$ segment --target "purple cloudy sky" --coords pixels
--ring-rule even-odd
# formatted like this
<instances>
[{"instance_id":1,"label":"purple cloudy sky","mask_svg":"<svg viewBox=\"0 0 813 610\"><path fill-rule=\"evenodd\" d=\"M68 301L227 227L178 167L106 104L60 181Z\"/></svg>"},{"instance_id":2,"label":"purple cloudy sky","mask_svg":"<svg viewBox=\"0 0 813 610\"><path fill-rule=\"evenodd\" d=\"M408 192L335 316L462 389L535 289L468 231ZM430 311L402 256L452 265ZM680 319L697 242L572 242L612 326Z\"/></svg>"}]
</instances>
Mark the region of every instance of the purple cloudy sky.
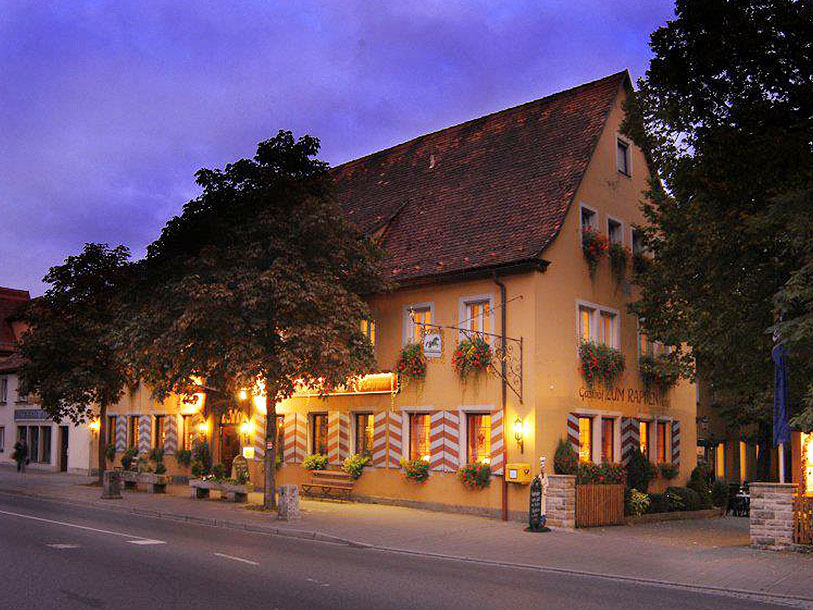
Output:
<instances>
[{"instance_id":1,"label":"purple cloudy sky","mask_svg":"<svg viewBox=\"0 0 813 610\"><path fill-rule=\"evenodd\" d=\"M425 133L514 105L626 68L638 79L647 67L649 33L673 15L671 0L514 0L316 1L276 2L131 1L7 2L0 9L0 156L0 227L0 285L30 289L34 295L45 290L40 280L49 268L90 241L127 244L138 257L168 219L195 193L194 170L253 155L255 144L283 128L320 137L323 157L334 165Z\"/></svg>"}]
</instances>

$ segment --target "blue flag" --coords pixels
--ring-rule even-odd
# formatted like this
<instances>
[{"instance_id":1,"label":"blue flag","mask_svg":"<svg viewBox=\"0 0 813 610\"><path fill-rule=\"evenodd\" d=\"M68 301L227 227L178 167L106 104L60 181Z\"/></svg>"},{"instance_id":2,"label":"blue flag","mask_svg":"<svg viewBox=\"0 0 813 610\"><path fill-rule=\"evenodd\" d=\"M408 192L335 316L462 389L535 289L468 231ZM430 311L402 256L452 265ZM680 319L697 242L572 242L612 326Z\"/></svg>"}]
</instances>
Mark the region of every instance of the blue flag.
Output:
<instances>
[{"instance_id":1,"label":"blue flag","mask_svg":"<svg viewBox=\"0 0 813 610\"><path fill-rule=\"evenodd\" d=\"M787 350L780 344L776 344L772 351L772 357L774 361L774 376L775 384L773 418L773 445L775 447L781 444L790 442L791 434L788 422L787 403L787 375L786 360Z\"/></svg>"}]
</instances>

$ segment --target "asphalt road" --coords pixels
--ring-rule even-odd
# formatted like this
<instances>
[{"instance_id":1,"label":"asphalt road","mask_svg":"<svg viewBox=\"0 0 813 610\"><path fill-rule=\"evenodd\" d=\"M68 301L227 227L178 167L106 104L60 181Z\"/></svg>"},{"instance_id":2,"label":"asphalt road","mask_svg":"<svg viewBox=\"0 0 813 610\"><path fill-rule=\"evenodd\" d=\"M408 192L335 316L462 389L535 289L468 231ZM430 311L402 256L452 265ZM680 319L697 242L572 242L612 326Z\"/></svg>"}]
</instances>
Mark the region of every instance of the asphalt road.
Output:
<instances>
[{"instance_id":1,"label":"asphalt road","mask_svg":"<svg viewBox=\"0 0 813 610\"><path fill-rule=\"evenodd\" d=\"M2 577L0 608L48 609L65 608L124 608L128 610L172 608L447 608L532 608L536 609L577 608L705 608L742 610L777 607L750 600L677 589L586 577L431 558L154 519L121 512L0 494L0 562Z\"/></svg>"}]
</instances>

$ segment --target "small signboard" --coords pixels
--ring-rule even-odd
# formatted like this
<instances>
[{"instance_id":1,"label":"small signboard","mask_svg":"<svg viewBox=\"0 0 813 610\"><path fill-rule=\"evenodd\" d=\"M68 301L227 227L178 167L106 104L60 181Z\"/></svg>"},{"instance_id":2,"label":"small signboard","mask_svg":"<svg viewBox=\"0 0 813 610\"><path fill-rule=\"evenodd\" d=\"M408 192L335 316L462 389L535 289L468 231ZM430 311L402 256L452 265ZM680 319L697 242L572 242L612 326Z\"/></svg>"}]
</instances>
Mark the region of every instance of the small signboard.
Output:
<instances>
[{"instance_id":1,"label":"small signboard","mask_svg":"<svg viewBox=\"0 0 813 610\"><path fill-rule=\"evenodd\" d=\"M45 420L49 419L47 413L40 409L14 409L14 420Z\"/></svg>"},{"instance_id":2,"label":"small signboard","mask_svg":"<svg viewBox=\"0 0 813 610\"><path fill-rule=\"evenodd\" d=\"M430 358L440 358L442 349L442 343L441 334L438 332L424 334L423 343L423 349L425 357Z\"/></svg>"}]
</instances>

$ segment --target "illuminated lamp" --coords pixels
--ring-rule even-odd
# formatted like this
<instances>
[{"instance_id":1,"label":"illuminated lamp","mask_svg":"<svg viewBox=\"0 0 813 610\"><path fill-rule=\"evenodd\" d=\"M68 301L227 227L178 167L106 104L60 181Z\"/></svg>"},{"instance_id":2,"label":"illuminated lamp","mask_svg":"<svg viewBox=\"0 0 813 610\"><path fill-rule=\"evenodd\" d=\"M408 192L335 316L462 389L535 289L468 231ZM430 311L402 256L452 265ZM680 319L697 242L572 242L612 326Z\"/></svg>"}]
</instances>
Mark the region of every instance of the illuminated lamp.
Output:
<instances>
[{"instance_id":1,"label":"illuminated lamp","mask_svg":"<svg viewBox=\"0 0 813 610\"><path fill-rule=\"evenodd\" d=\"M94 433L98 433L100 429L100 421L98 418L93 420L88 423L88 429Z\"/></svg>"},{"instance_id":2,"label":"illuminated lamp","mask_svg":"<svg viewBox=\"0 0 813 610\"><path fill-rule=\"evenodd\" d=\"M243 401L247 400L248 396L247 390L243 389L239 391L238 396L239 400Z\"/></svg>"},{"instance_id":3,"label":"illuminated lamp","mask_svg":"<svg viewBox=\"0 0 813 610\"><path fill-rule=\"evenodd\" d=\"M208 421L204 421L199 424L198 429L199 433L203 435L207 434L209 430L209 425Z\"/></svg>"},{"instance_id":4,"label":"illuminated lamp","mask_svg":"<svg viewBox=\"0 0 813 610\"><path fill-rule=\"evenodd\" d=\"M521 453L524 453L524 427L523 420L518 416L517 416L514 423L514 436Z\"/></svg>"}]
</instances>

